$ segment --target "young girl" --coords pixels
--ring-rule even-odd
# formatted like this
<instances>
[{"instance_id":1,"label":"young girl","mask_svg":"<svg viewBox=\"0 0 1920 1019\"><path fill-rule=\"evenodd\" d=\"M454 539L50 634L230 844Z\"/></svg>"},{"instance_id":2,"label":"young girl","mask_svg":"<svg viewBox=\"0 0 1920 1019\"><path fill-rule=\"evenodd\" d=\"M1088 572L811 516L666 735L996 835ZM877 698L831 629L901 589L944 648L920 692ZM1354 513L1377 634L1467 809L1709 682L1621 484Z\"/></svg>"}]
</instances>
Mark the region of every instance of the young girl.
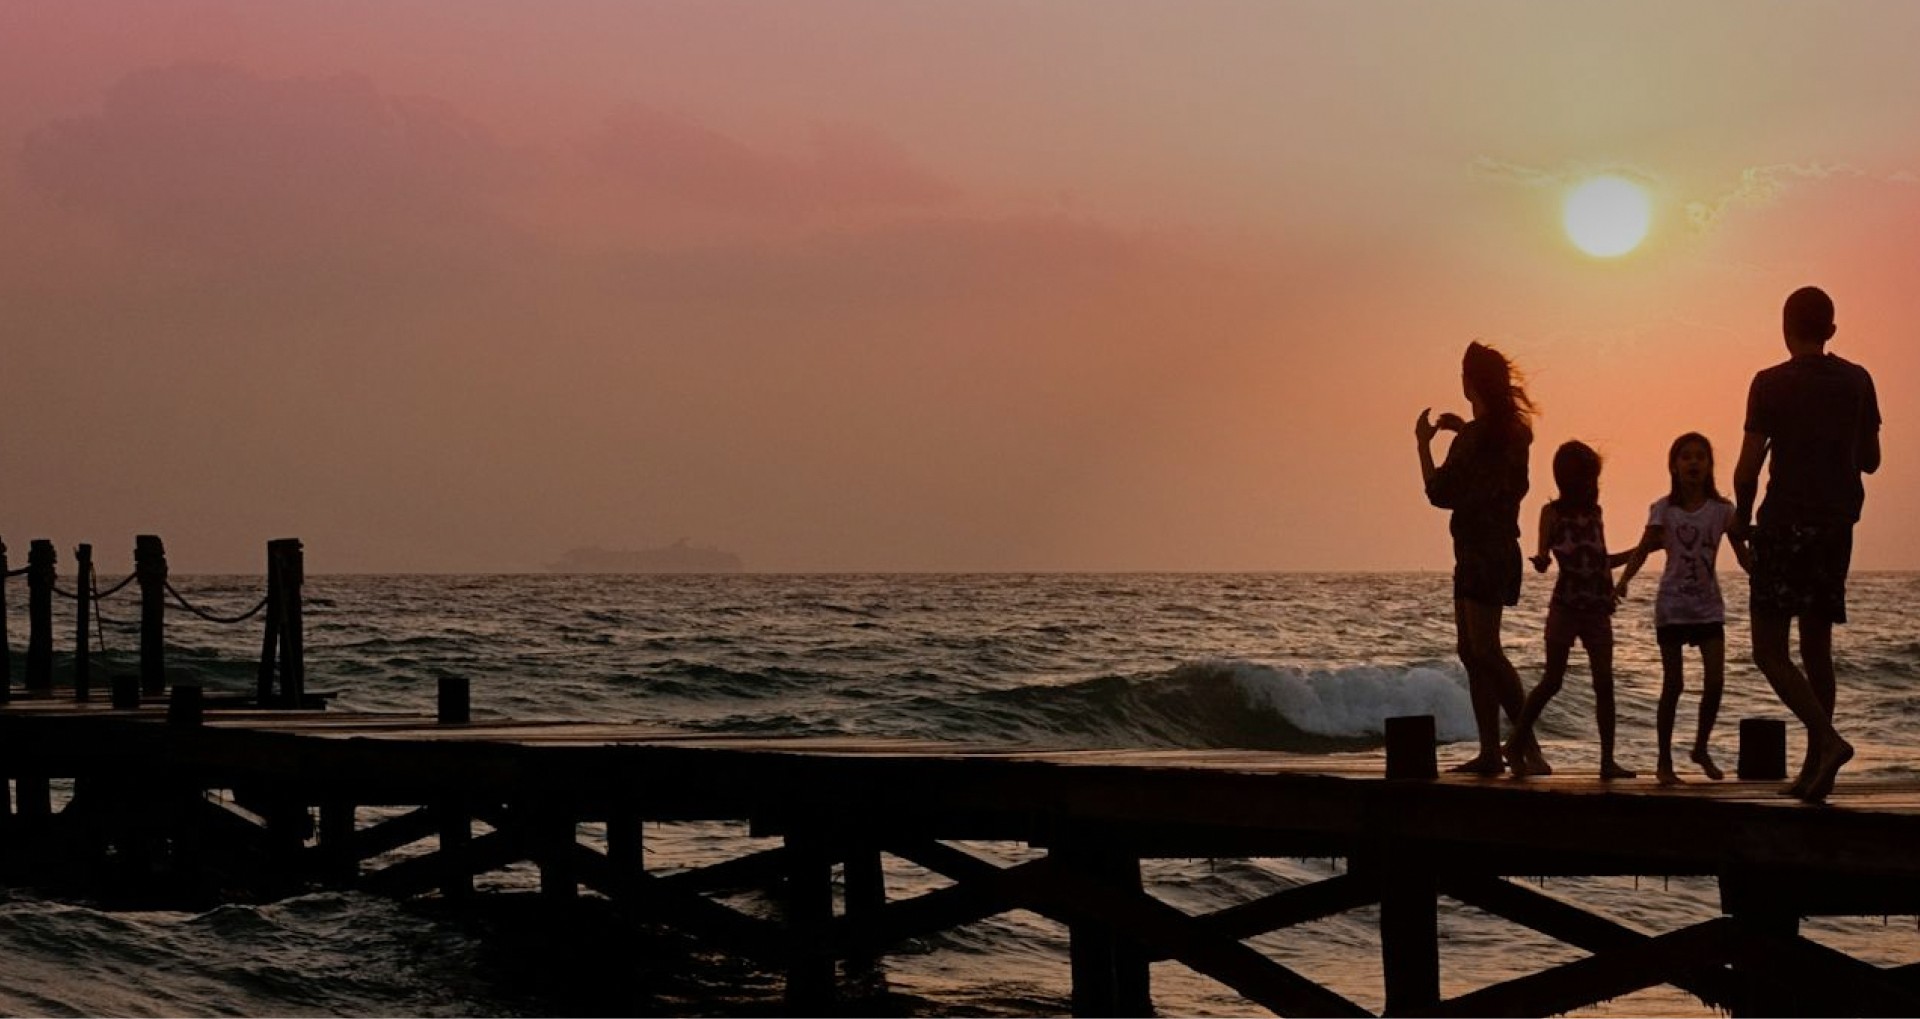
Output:
<instances>
[{"instance_id":1,"label":"young girl","mask_svg":"<svg viewBox=\"0 0 1920 1019\"><path fill-rule=\"evenodd\" d=\"M1733 515L1733 505L1716 490L1712 446L1705 436L1690 432L1676 439L1669 451L1670 493L1652 504L1650 518L1642 539L1627 560L1615 592L1624 600L1630 581L1651 551L1664 550L1666 561L1655 605L1656 634L1663 664L1663 684L1657 712L1658 748L1657 778L1663 786L1680 783L1672 763L1671 740L1682 683L1685 644L1699 647L1703 666L1703 687L1696 738L1690 758L1711 781L1724 777L1710 755L1710 740L1722 695L1724 668L1724 606L1715 571L1718 545ZM1749 562L1746 542L1732 535L1727 535L1737 561L1744 570Z\"/></svg>"},{"instance_id":2,"label":"young girl","mask_svg":"<svg viewBox=\"0 0 1920 1019\"><path fill-rule=\"evenodd\" d=\"M1422 412L1414 427L1426 496L1434 506L1452 511L1450 526L1455 561L1453 592L1458 651L1467 675L1480 746L1478 755L1452 770L1491 776L1504 770L1498 727L1501 710L1516 720L1524 699L1521 683L1501 644L1500 631L1503 609L1518 603L1522 571L1518 519L1520 502L1528 490L1528 468L1533 407L1510 361L1494 348L1476 341L1469 345L1462 359L1462 390L1471 407L1471 421L1448 412L1433 421L1430 408ZM1529 769L1537 774L1551 771L1530 736L1520 744ZM1457 432L1442 463L1436 466L1430 444L1440 430Z\"/></svg>"},{"instance_id":3,"label":"young girl","mask_svg":"<svg viewBox=\"0 0 1920 1019\"><path fill-rule=\"evenodd\" d=\"M1573 440L1557 448L1552 468L1560 496L1543 507L1539 527L1539 552L1531 559L1537 571L1546 572L1550 550L1561 569L1550 603L1545 632L1546 664L1542 680L1528 695L1505 755L1516 777L1530 773L1522 749L1533 739L1533 726L1544 707L1561 688L1576 638L1585 646L1590 663L1601 749L1601 779L1633 778L1635 774L1615 761L1615 712L1611 666L1613 645L1611 618L1615 597L1598 494L1601 459L1590 446Z\"/></svg>"}]
</instances>

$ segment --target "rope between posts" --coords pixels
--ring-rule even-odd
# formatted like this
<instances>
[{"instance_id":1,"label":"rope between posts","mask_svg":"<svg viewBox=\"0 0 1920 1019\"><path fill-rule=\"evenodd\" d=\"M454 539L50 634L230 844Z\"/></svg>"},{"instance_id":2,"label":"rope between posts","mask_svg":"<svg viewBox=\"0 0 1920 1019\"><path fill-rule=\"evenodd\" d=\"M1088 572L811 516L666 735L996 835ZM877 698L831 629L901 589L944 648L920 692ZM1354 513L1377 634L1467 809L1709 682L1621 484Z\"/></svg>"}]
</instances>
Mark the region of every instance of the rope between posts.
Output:
<instances>
[{"instance_id":1,"label":"rope between posts","mask_svg":"<svg viewBox=\"0 0 1920 1019\"><path fill-rule=\"evenodd\" d=\"M105 592L94 591L90 596L95 603L116 593L137 577L136 573L129 576ZM77 600L80 596L55 585L51 589L61 597L71 600Z\"/></svg>"},{"instance_id":2,"label":"rope between posts","mask_svg":"<svg viewBox=\"0 0 1920 1019\"><path fill-rule=\"evenodd\" d=\"M128 576L105 591L95 591L93 597L96 602L111 596L127 586L131 582L137 578L138 573L128 574Z\"/></svg>"},{"instance_id":3,"label":"rope between posts","mask_svg":"<svg viewBox=\"0 0 1920 1019\"><path fill-rule=\"evenodd\" d=\"M228 617L219 617L201 610L189 603L168 580L165 584L166 589L183 609L207 621L222 624L232 624L244 622L260 612L268 604L269 596L265 596L249 610L236 616Z\"/></svg>"},{"instance_id":4,"label":"rope between posts","mask_svg":"<svg viewBox=\"0 0 1920 1019\"><path fill-rule=\"evenodd\" d=\"M29 572L33 568L30 566L26 566L20 568L7 571L4 576L9 578L14 577L21 576Z\"/></svg>"}]
</instances>

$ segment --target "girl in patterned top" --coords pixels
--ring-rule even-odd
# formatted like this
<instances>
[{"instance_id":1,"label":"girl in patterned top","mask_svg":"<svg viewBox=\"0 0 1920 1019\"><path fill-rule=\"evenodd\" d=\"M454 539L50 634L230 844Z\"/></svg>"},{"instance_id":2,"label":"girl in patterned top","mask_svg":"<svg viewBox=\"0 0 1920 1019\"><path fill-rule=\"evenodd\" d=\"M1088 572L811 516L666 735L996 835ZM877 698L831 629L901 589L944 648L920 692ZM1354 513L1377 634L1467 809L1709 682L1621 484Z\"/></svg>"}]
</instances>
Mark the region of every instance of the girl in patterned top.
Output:
<instances>
[{"instance_id":1,"label":"girl in patterned top","mask_svg":"<svg viewBox=\"0 0 1920 1019\"><path fill-rule=\"evenodd\" d=\"M1684 647L1690 644L1699 648L1704 669L1696 738L1690 757L1708 779L1719 781L1724 776L1711 757L1709 745L1723 691L1724 663L1724 605L1714 566L1721 538L1725 535L1739 565L1745 570L1749 558L1746 543L1728 532L1735 507L1716 490L1712 446L1704 435L1689 432L1676 439L1669 450L1670 494L1654 502L1643 538L1627 559L1615 593L1624 600L1630 581L1651 551L1664 551L1666 558L1655 605L1656 635L1663 665L1663 683L1657 711L1658 754L1657 779L1664 786L1681 782L1673 768L1671 745L1678 702L1683 689Z\"/></svg>"},{"instance_id":2,"label":"girl in patterned top","mask_svg":"<svg viewBox=\"0 0 1920 1019\"><path fill-rule=\"evenodd\" d=\"M1529 693L1505 753L1516 777L1530 773L1520 749L1528 745L1539 714L1562 687L1575 639L1584 644L1590 663L1601 748L1601 779L1633 778L1635 774L1615 761L1615 712L1612 669L1613 637L1611 623L1615 594L1597 491L1602 460L1590 446L1573 440L1557 448L1552 468L1560 496L1543 507L1539 527L1539 553L1531 558L1537 572L1547 571L1550 550L1560 569L1546 621L1546 667L1540 683Z\"/></svg>"}]
</instances>

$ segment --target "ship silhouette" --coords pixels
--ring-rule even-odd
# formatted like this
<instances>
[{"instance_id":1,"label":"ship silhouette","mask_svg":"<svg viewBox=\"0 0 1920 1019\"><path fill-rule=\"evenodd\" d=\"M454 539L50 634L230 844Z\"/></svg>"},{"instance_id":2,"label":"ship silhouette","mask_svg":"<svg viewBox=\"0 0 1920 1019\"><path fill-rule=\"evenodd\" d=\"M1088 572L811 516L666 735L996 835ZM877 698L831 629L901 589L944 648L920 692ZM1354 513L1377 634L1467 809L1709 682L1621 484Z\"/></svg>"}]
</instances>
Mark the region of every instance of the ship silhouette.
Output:
<instances>
[{"instance_id":1,"label":"ship silhouette","mask_svg":"<svg viewBox=\"0 0 1920 1019\"><path fill-rule=\"evenodd\" d=\"M643 549L607 549L595 546L571 548L556 562L547 565L548 572L582 574L722 573L740 572L744 565L736 554L708 546L693 546L683 537L670 545Z\"/></svg>"}]
</instances>

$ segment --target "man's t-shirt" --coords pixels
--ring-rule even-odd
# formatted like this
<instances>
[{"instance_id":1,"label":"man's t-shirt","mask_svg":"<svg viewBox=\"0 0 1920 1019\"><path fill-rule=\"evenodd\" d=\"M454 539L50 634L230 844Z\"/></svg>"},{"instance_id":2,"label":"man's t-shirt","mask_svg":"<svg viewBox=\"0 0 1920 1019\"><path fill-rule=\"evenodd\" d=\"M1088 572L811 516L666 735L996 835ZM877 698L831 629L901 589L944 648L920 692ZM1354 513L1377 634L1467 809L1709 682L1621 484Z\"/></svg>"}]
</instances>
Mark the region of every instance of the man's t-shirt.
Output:
<instances>
[{"instance_id":1,"label":"man's t-shirt","mask_svg":"<svg viewBox=\"0 0 1920 1019\"><path fill-rule=\"evenodd\" d=\"M1877 432L1882 423L1872 380L1866 369L1830 353L1817 356L1794 358L1756 374L1749 391L1745 431L1765 435L1770 441L1770 474L1758 515L1761 526L1805 524L1852 524L1858 520L1864 499L1859 452L1862 439Z\"/></svg>"}]
</instances>

